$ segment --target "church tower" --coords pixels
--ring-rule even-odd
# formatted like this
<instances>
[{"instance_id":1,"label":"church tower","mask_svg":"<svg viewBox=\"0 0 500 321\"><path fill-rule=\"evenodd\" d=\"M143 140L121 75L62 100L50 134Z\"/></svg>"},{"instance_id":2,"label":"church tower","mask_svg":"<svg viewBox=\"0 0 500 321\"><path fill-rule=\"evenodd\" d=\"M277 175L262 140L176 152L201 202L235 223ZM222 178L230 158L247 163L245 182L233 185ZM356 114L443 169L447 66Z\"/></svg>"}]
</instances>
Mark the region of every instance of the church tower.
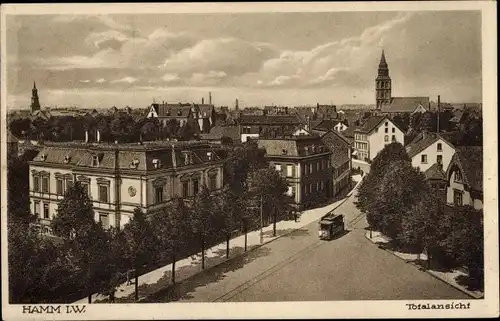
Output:
<instances>
[{"instance_id":1,"label":"church tower","mask_svg":"<svg viewBox=\"0 0 500 321\"><path fill-rule=\"evenodd\" d=\"M391 96L391 79L389 75L389 71L388 66L386 62L385 55L384 51L382 49L382 54L380 62L378 68L378 75L376 79L376 108L380 110L383 105L390 104Z\"/></svg>"},{"instance_id":2,"label":"church tower","mask_svg":"<svg viewBox=\"0 0 500 321\"><path fill-rule=\"evenodd\" d=\"M40 110L40 106L38 94L36 86L36 84L34 81L34 85L32 90L31 105L31 112L33 113L38 110Z\"/></svg>"}]
</instances>

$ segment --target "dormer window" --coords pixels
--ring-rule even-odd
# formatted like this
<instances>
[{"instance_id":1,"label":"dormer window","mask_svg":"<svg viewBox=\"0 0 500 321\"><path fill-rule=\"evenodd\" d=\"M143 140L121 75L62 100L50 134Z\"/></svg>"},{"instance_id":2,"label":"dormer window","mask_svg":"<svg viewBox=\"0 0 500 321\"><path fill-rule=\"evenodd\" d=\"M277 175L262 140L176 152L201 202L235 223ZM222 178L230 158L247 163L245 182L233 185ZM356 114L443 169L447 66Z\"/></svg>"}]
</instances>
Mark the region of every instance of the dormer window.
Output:
<instances>
[{"instance_id":1,"label":"dormer window","mask_svg":"<svg viewBox=\"0 0 500 321\"><path fill-rule=\"evenodd\" d=\"M99 164L99 159L97 155L93 155L92 158L92 166L97 167Z\"/></svg>"},{"instance_id":2,"label":"dormer window","mask_svg":"<svg viewBox=\"0 0 500 321\"><path fill-rule=\"evenodd\" d=\"M316 151L316 147L314 144L311 148L313 155Z\"/></svg>"},{"instance_id":3,"label":"dormer window","mask_svg":"<svg viewBox=\"0 0 500 321\"><path fill-rule=\"evenodd\" d=\"M41 161L45 161L46 160L46 156L48 155L42 153L40 156Z\"/></svg>"},{"instance_id":4,"label":"dormer window","mask_svg":"<svg viewBox=\"0 0 500 321\"><path fill-rule=\"evenodd\" d=\"M282 149L282 155L287 155L288 152L287 149Z\"/></svg>"},{"instance_id":5,"label":"dormer window","mask_svg":"<svg viewBox=\"0 0 500 321\"><path fill-rule=\"evenodd\" d=\"M189 165L190 163L190 157L189 153L184 153L184 163L185 165Z\"/></svg>"},{"instance_id":6,"label":"dormer window","mask_svg":"<svg viewBox=\"0 0 500 321\"><path fill-rule=\"evenodd\" d=\"M66 163L66 164L70 162L71 157L68 155L66 155L64 159L64 163Z\"/></svg>"},{"instance_id":7,"label":"dormer window","mask_svg":"<svg viewBox=\"0 0 500 321\"><path fill-rule=\"evenodd\" d=\"M155 168L161 168L161 160L157 159L153 159L153 161L152 162Z\"/></svg>"},{"instance_id":8,"label":"dormer window","mask_svg":"<svg viewBox=\"0 0 500 321\"><path fill-rule=\"evenodd\" d=\"M213 159L213 153L211 152L207 152L207 157L209 161L212 161Z\"/></svg>"},{"instance_id":9,"label":"dormer window","mask_svg":"<svg viewBox=\"0 0 500 321\"><path fill-rule=\"evenodd\" d=\"M179 110L177 113L177 116L181 116L182 114L183 113Z\"/></svg>"},{"instance_id":10,"label":"dormer window","mask_svg":"<svg viewBox=\"0 0 500 321\"><path fill-rule=\"evenodd\" d=\"M457 182L462 182L462 176L460 172L461 171L456 171L454 174L454 181Z\"/></svg>"},{"instance_id":11,"label":"dormer window","mask_svg":"<svg viewBox=\"0 0 500 321\"><path fill-rule=\"evenodd\" d=\"M304 147L305 154L308 155L309 155L309 147Z\"/></svg>"}]
</instances>

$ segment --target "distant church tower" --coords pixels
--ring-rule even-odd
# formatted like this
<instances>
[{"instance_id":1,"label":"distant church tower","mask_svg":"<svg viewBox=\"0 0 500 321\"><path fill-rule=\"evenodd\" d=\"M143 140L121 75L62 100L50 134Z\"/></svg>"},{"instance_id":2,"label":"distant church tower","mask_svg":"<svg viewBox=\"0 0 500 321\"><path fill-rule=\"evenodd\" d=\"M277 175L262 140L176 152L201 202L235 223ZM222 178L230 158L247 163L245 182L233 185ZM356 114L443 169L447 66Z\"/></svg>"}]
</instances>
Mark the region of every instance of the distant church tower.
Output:
<instances>
[{"instance_id":1,"label":"distant church tower","mask_svg":"<svg viewBox=\"0 0 500 321\"><path fill-rule=\"evenodd\" d=\"M31 105L31 112L33 113L38 110L40 110L40 106L38 94L36 86L36 84L34 81L34 85L32 90Z\"/></svg>"},{"instance_id":2,"label":"distant church tower","mask_svg":"<svg viewBox=\"0 0 500 321\"><path fill-rule=\"evenodd\" d=\"M376 108L381 109L383 105L390 104L391 96L391 79L389 75L389 70L388 66L386 62L384 51L382 51L382 54L378 69L378 75L376 79Z\"/></svg>"}]
</instances>

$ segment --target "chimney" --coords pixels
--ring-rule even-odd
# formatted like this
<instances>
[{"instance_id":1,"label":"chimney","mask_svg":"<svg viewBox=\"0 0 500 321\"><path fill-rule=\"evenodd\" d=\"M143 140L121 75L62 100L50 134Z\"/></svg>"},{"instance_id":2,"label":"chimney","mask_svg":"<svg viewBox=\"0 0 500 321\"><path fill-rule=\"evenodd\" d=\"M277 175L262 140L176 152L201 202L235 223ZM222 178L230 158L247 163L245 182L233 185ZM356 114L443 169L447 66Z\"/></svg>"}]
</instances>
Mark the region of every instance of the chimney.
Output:
<instances>
[{"instance_id":1,"label":"chimney","mask_svg":"<svg viewBox=\"0 0 500 321\"><path fill-rule=\"evenodd\" d=\"M204 97L202 97L202 106L204 103Z\"/></svg>"},{"instance_id":2,"label":"chimney","mask_svg":"<svg viewBox=\"0 0 500 321\"><path fill-rule=\"evenodd\" d=\"M88 143L89 139L88 134L88 130L85 130L85 142Z\"/></svg>"},{"instance_id":3,"label":"chimney","mask_svg":"<svg viewBox=\"0 0 500 321\"><path fill-rule=\"evenodd\" d=\"M212 99L211 92L209 92L209 104L212 105Z\"/></svg>"},{"instance_id":4,"label":"chimney","mask_svg":"<svg viewBox=\"0 0 500 321\"><path fill-rule=\"evenodd\" d=\"M239 102L237 98L235 101L235 110L239 110Z\"/></svg>"}]
</instances>

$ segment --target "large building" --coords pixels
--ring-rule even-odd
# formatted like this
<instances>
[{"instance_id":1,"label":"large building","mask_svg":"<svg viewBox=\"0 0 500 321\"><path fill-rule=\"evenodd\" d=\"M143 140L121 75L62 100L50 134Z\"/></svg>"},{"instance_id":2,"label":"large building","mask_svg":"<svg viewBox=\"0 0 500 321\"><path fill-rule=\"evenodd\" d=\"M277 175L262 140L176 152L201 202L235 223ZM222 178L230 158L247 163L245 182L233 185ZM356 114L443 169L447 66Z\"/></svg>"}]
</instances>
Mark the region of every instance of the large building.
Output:
<instances>
[{"instance_id":1,"label":"large building","mask_svg":"<svg viewBox=\"0 0 500 321\"><path fill-rule=\"evenodd\" d=\"M101 221L105 227L122 227L131 219L135 208L139 208L147 214L160 210L174 197L191 198L199 192L201 185L205 185L211 190L217 190L223 187L223 160L217 150L209 144L194 142L162 142L138 144L105 144L87 143L46 144L30 163L30 197L32 212L38 216L49 233L48 226L53 217L57 215L58 203L63 199L65 191L77 181L85 187L92 202L97 220Z\"/></svg>"},{"instance_id":2,"label":"large building","mask_svg":"<svg viewBox=\"0 0 500 321\"><path fill-rule=\"evenodd\" d=\"M378 74L375 80L376 106L376 110L390 116L394 116L398 114L409 113L414 113L418 112L423 113L430 110L431 106L430 107L429 97L392 97L392 80L390 76L389 70L384 51L382 53L378 68Z\"/></svg>"},{"instance_id":3,"label":"large building","mask_svg":"<svg viewBox=\"0 0 500 321\"><path fill-rule=\"evenodd\" d=\"M295 115L241 115L238 120L238 124L240 129L241 141L246 142L250 138L255 139L261 137L276 137L293 134L298 128L302 126L300 119Z\"/></svg>"},{"instance_id":4,"label":"large building","mask_svg":"<svg viewBox=\"0 0 500 321\"><path fill-rule=\"evenodd\" d=\"M386 116L373 116L368 119L358 128L354 129L354 146L356 155L358 159L366 161L367 160L372 161L376 156L385 146L393 142L398 142L404 145L404 132L393 122Z\"/></svg>"},{"instance_id":5,"label":"large building","mask_svg":"<svg viewBox=\"0 0 500 321\"><path fill-rule=\"evenodd\" d=\"M170 104L163 101L161 104L157 103L152 104L147 114L147 118L158 118L161 124L163 124L165 127L170 120L174 120L178 121L181 127L187 124L193 128L198 132L204 133L208 133L215 122L215 107L211 104L206 104L182 103L178 103Z\"/></svg>"},{"instance_id":6,"label":"large building","mask_svg":"<svg viewBox=\"0 0 500 321\"><path fill-rule=\"evenodd\" d=\"M286 179L289 185L288 194L293 197L297 209L301 210L306 208L313 204L329 197L333 196L333 169L331 165L330 158L332 153L317 135L302 135L298 136L291 136L276 138L258 139L258 147L266 150L265 156L271 166L281 173Z\"/></svg>"}]
</instances>

